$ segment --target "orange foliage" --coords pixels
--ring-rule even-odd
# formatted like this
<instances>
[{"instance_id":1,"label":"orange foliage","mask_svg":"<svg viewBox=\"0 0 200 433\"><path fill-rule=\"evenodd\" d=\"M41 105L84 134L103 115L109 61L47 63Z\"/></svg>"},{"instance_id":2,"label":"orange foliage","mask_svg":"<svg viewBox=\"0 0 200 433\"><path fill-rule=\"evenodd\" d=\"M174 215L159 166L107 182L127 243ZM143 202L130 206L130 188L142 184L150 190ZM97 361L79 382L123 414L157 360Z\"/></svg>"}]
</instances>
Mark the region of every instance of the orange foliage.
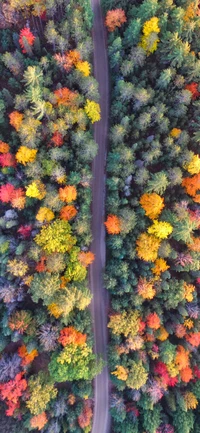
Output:
<instances>
[{"instance_id":1,"label":"orange foliage","mask_svg":"<svg viewBox=\"0 0 200 433\"><path fill-rule=\"evenodd\" d=\"M155 275L159 276L162 272L165 272L168 268L169 270L169 264L168 266L166 262L163 258L159 258L157 259L156 260L154 266L152 269L152 271Z\"/></svg>"},{"instance_id":2,"label":"orange foliage","mask_svg":"<svg viewBox=\"0 0 200 433\"><path fill-rule=\"evenodd\" d=\"M83 334L75 329L75 328L71 326L72 327L67 327L62 329L60 332L60 336L58 340L64 347L67 345L72 343L76 345L82 345L86 342L86 338L87 338L86 334Z\"/></svg>"},{"instance_id":3,"label":"orange foliage","mask_svg":"<svg viewBox=\"0 0 200 433\"><path fill-rule=\"evenodd\" d=\"M55 98L56 96L56 101L57 105L62 105L70 107L72 107L74 106L78 96L78 92L74 92L65 87L54 91Z\"/></svg>"},{"instance_id":4,"label":"orange foliage","mask_svg":"<svg viewBox=\"0 0 200 433\"><path fill-rule=\"evenodd\" d=\"M142 195L140 199L140 203L142 207L145 211L146 216L147 216L151 219L157 219L161 212L164 207L164 199L161 197L156 193L152 193L150 194L146 193Z\"/></svg>"},{"instance_id":5,"label":"orange foliage","mask_svg":"<svg viewBox=\"0 0 200 433\"><path fill-rule=\"evenodd\" d=\"M14 208L20 209L20 210L24 208L26 200L25 195L25 193L22 188L18 188L13 191L11 199L11 203Z\"/></svg>"},{"instance_id":6,"label":"orange foliage","mask_svg":"<svg viewBox=\"0 0 200 433\"><path fill-rule=\"evenodd\" d=\"M200 254L200 239L198 236L197 238L193 237L192 238L192 243L187 245L190 250L195 252L199 252Z\"/></svg>"},{"instance_id":7,"label":"orange foliage","mask_svg":"<svg viewBox=\"0 0 200 433\"><path fill-rule=\"evenodd\" d=\"M25 345L22 345L18 350L18 355L23 359L21 363L22 366L25 366L31 363L34 359L34 358L38 356L38 351L35 349L33 349L29 354L28 352Z\"/></svg>"},{"instance_id":8,"label":"orange foliage","mask_svg":"<svg viewBox=\"0 0 200 433\"><path fill-rule=\"evenodd\" d=\"M70 203L75 200L76 200L77 195L77 191L75 186L71 185L68 185L63 188L59 188L59 196L60 200L64 201L68 203Z\"/></svg>"},{"instance_id":9,"label":"orange foliage","mask_svg":"<svg viewBox=\"0 0 200 433\"><path fill-rule=\"evenodd\" d=\"M70 405L74 405L74 404L76 401L75 395L73 394L69 394L68 399L68 404Z\"/></svg>"},{"instance_id":10,"label":"orange foliage","mask_svg":"<svg viewBox=\"0 0 200 433\"><path fill-rule=\"evenodd\" d=\"M81 251L78 256L78 258L81 264L86 267L88 266L94 261L95 255L91 252L90 251L86 252Z\"/></svg>"},{"instance_id":11,"label":"orange foliage","mask_svg":"<svg viewBox=\"0 0 200 433\"><path fill-rule=\"evenodd\" d=\"M187 177L183 179L182 184L183 187L185 187L187 194L195 198L195 199L199 197L195 197L197 193L197 192L200 188L200 173L191 177Z\"/></svg>"},{"instance_id":12,"label":"orange foliage","mask_svg":"<svg viewBox=\"0 0 200 433\"><path fill-rule=\"evenodd\" d=\"M46 270L46 266L45 262L46 260L46 256L42 256L40 260L37 264L35 268L36 271L39 272L44 272Z\"/></svg>"},{"instance_id":13,"label":"orange foliage","mask_svg":"<svg viewBox=\"0 0 200 433\"><path fill-rule=\"evenodd\" d=\"M122 8L118 8L118 9L108 11L106 15L105 24L109 32L110 32L114 31L117 27L121 27L127 20L125 13Z\"/></svg>"},{"instance_id":14,"label":"orange foliage","mask_svg":"<svg viewBox=\"0 0 200 433\"><path fill-rule=\"evenodd\" d=\"M156 329L155 330L159 329L160 325L160 319L156 312L148 314L147 319L146 317L147 321L147 326L152 329Z\"/></svg>"},{"instance_id":15,"label":"orange foliage","mask_svg":"<svg viewBox=\"0 0 200 433\"><path fill-rule=\"evenodd\" d=\"M179 370L182 370L189 366L189 351L186 351L183 346L179 345L178 345L176 353L175 362L178 367Z\"/></svg>"},{"instance_id":16,"label":"orange foliage","mask_svg":"<svg viewBox=\"0 0 200 433\"><path fill-rule=\"evenodd\" d=\"M76 209L73 205L66 205L68 206L64 206L61 210L60 213L60 217L61 219L69 221L71 219L75 217L78 211Z\"/></svg>"},{"instance_id":17,"label":"orange foliage","mask_svg":"<svg viewBox=\"0 0 200 433\"><path fill-rule=\"evenodd\" d=\"M10 146L6 143L0 140L0 153L5 153L9 152Z\"/></svg>"},{"instance_id":18,"label":"orange foliage","mask_svg":"<svg viewBox=\"0 0 200 433\"><path fill-rule=\"evenodd\" d=\"M9 114L10 123L16 130L17 131L19 130L24 116L23 115L23 114L17 111L13 111L13 112Z\"/></svg>"},{"instance_id":19,"label":"orange foliage","mask_svg":"<svg viewBox=\"0 0 200 433\"><path fill-rule=\"evenodd\" d=\"M43 412L40 414L35 416L30 419L30 423L31 427L35 429L42 430L42 429L46 424L48 421L47 417L45 412Z\"/></svg>"},{"instance_id":20,"label":"orange foliage","mask_svg":"<svg viewBox=\"0 0 200 433\"><path fill-rule=\"evenodd\" d=\"M58 65L64 69L65 71L69 72L72 68L74 66L81 60L80 53L76 50L70 50L71 51L67 52L66 53L61 55L60 53L54 55L54 59L57 61Z\"/></svg>"},{"instance_id":21,"label":"orange foliage","mask_svg":"<svg viewBox=\"0 0 200 433\"><path fill-rule=\"evenodd\" d=\"M104 223L106 227L108 233L111 234L119 234L121 230L121 222L119 218L115 215L110 214L110 216L109 214L105 223Z\"/></svg>"},{"instance_id":22,"label":"orange foliage","mask_svg":"<svg viewBox=\"0 0 200 433\"><path fill-rule=\"evenodd\" d=\"M70 60L74 66L75 65L81 60L81 57L79 51L75 50L71 50L67 53L66 54L67 58L70 59Z\"/></svg>"},{"instance_id":23,"label":"orange foliage","mask_svg":"<svg viewBox=\"0 0 200 433\"><path fill-rule=\"evenodd\" d=\"M191 380L193 376L192 373L192 369L190 367L186 367L180 371L180 375L183 382L187 383Z\"/></svg>"},{"instance_id":24,"label":"orange foliage","mask_svg":"<svg viewBox=\"0 0 200 433\"><path fill-rule=\"evenodd\" d=\"M194 347L198 347L200 344L200 332L194 332L196 333L191 333L185 337L188 342Z\"/></svg>"},{"instance_id":25,"label":"orange foliage","mask_svg":"<svg viewBox=\"0 0 200 433\"><path fill-rule=\"evenodd\" d=\"M78 417L78 423L81 428L84 429L84 428L89 426L91 421L92 415L92 410L90 406L86 405L85 405L82 412Z\"/></svg>"}]
</instances>

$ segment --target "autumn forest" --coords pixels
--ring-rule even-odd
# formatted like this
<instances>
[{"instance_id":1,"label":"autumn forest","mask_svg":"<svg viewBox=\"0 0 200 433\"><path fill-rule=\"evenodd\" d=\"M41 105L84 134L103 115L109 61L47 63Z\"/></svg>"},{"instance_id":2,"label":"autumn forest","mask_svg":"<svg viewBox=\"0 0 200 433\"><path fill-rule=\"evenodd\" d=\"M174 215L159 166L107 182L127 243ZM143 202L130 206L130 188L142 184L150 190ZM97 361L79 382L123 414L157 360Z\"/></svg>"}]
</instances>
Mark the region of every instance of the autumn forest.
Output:
<instances>
[{"instance_id":1,"label":"autumn forest","mask_svg":"<svg viewBox=\"0 0 200 433\"><path fill-rule=\"evenodd\" d=\"M94 169L94 160L99 150L95 137L95 126L101 122L101 87L95 77L94 50L94 9L88 0L0 0L0 211L0 244L1 264L0 287L0 432L5 433L90 433L200 433L200 240L199 236L200 218L200 1L193 0L102 0L100 5L106 41L105 50L109 67L109 93L107 150L105 172L105 217L102 224L106 245L106 264L103 270L103 284L108 294L107 329L108 338L106 361L103 353L97 353L91 304L90 269L97 259L91 247L95 234L91 230ZM109 409L111 416L110 432L92 430L97 394L94 380L106 367L109 371Z\"/></svg>"}]
</instances>

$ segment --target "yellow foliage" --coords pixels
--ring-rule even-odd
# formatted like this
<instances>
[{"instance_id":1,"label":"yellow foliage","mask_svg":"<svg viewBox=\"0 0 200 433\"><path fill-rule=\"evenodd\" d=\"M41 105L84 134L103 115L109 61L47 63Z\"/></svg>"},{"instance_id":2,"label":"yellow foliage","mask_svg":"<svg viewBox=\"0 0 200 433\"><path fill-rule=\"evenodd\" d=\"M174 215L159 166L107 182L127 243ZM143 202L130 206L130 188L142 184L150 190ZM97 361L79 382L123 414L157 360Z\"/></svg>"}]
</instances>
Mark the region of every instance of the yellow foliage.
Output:
<instances>
[{"instance_id":1,"label":"yellow foliage","mask_svg":"<svg viewBox=\"0 0 200 433\"><path fill-rule=\"evenodd\" d=\"M47 306L49 307L47 307L51 315L53 315L57 320L63 313L63 312L62 308L55 303L52 303Z\"/></svg>"},{"instance_id":2,"label":"yellow foliage","mask_svg":"<svg viewBox=\"0 0 200 433\"><path fill-rule=\"evenodd\" d=\"M130 313L124 311L120 314L116 314L110 317L110 321L107 327L112 329L113 334L118 335L123 334L126 338L129 334L132 338L133 337L138 334L140 321L139 317L139 313L136 309L135 311L128 312Z\"/></svg>"},{"instance_id":3,"label":"yellow foliage","mask_svg":"<svg viewBox=\"0 0 200 433\"><path fill-rule=\"evenodd\" d=\"M138 294L144 299L153 299L156 294L156 291L154 287L154 283L153 280L147 281L148 280L144 277L145 278L140 277L137 288Z\"/></svg>"},{"instance_id":4,"label":"yellow foliage","mask_svg":"<svg viewBox=\"0 0 200 433\"><path fill-rule=\"evenodd\" d=\"M36 216L36 219L41 222L45 222L43 221L50 222L53 218L54 220L55 215L54 215L53 211L46 207L41 207L38 212Z\"/></svg>"},{"instance_id":5,"label":"yellow foliage","mask_svg":"<svg viewBox=\"0 0 200 433\"><path fill-rule=\"evenodd\" d=\"M194 323L192 319L189 318L184 321L184 326L188 329L192 329L194 327Z\"/></svg>"},{"instance_id":6,"label":"yellow foliage","mask_svg":"<svg viewBox=\"0 0 200 433\"><path fill-rule=\"evenodd\" d=\"M173 229L173 228L170 223L156 220L154 220L153 223L153 225L148 228L148 233L155 236L160 239L165 239L172 233Z\"/></svg>"},{"instance_id":7,"label":"yellow foliage","mask_svg":"<svg viewBox=\"0 0 200 433\"><path fill-rule=\"evenodd\" d=\"M143 30L143 35L141 39L141 41L139 45L148 53L146 54L154 53L152 52L156 51L159 40L159 38L153 38L153 41L152 39L152 35L157 34L160 32L160 29L158 25L159 21L157 17L152 17L152 18L144 23Z\"/></svg>"},{"instance_id":8,"label":"yellow foliage","mask_svg":"<svg viewBox=\"0 0 200 433\"><path fill-rule=\"evenodd\" d=\"M168 372L170 376L171 378L172 376L172 378L177 376L179 373L179 369L177 365L175 365L174 361L172 361L166 364Z\"/></svg>"},{"instance_id":9,"label":"yellow foliage","mask_svg":"<svg viewBox=\"0 0 200 433\"><path fill-rule=\"evenodd\" d=\"M37 181L34 181L29 185L26 187L26 196L34 198L37 198L41 200L45 197L46 193L45 185L39 180L35 180Z\"/></svg>"},{"instance_id":10,"label":"yellow foliage","mask_svg":"<svg viewBox=\"0 0 200 433\"><path fill-rule=\"evenodd\" d=\"M191 161L189 163L185 164L184 164L183 168L189 172L189 173L193 175L195 174L199 174L200 172L200 160L199 155L196 155L194 154Z\"/></svg>"},{"instance_id":11,"label":"yellow foliage","mask_svg":"<svg viewBox=\"0 0 200 433\"><path fill-rule=\"evenodd\" d=\"M119 366L118 364L116 371L112 372L111 374L116 376L119 380L126 381L128 377L128 370L126 369L122 366Z\"/></svg>"},{"instance_id":12,"label":"yellow foliage","mask_svg":"<svg viewBox=\"0 0 200 433\"><path fill-rule=\"evenodd\" d=\"M101 119L100 110L100 105L94 101L87 99L86 102L86 104L84 108L87 115L91 121L93 124Z\"/></svg>"},{"instance_id":13,"label":"yellow foliage","mask_svg":"<svg viewBox=\"0 0 200 433\"><path fill-rule=\"evenodd\" d=\"M183 20L186 22L188 22L192 20L197 15L197 11L195 7L195 2L192 2L192 3L188 5L187 9L185 11L185 15L184 13Z\"/></svg>"},{"instance_id":14,"label":"yellow foliage","mask_svg":"<svg viewBox=\"0 0 200 433\"><path fill-rule=\"evenodd\" d=\"M67 221L61 220L58 219L49 225L42 227L40 233L36 235L34 239L37 244L38 245L43 248L43 250L49 252L47 253L52 253L56 252L61 253L69 252L73 246L76 242L76 238L71 235L71 227Z\"/></svg>"},{"instance_id":15,"label":"yellow foliage","mask_svg":"<svg viewBox=\"0 0 200 433\"><path fill-rule=\"evenodd\" d=\"M163 271L164 273L167 269L171 268L170 267L163 258L159 258L157 259L156 260L154 266L152 269L152 271L155 275L159 276Z\"/></svg>"},{"instance_id":16,"label":"yellow foliage","mask_svg":"<svg viewBox=\"0 0 200 433\"><path fill-rule=\"evenodd\" d=\"M28 270L28 265L21 260L13 259L14 260L9 260L7 264L7 271L11 273L13 275L17 277L21 277L25 275Z\"/></svg>"},{"instance_id":17,"label":"yellow foliage","mask_svg":"<svg viewBox=\"0 0 200 433\"><path fill-rule=\"evenodd\" d=\"M160 31L160 29L158 25L159 23L159 19L156 17L152 17L152 18L144 23L143 29L143 33L145 36L149 36L149 34L153 32L155 33L159 33Z\"/></svg>"},{"instance_id":18,"label":"yellow foliage","mask_svg":"<svg viewBox=\"0 0 200 433\"><path fill-rule=\"evenodd\" d=\"M24 146L20 146L16 154L16 158L17 162L21 163L21 164L25 165L30 162L34 162L37 153L37 149L29 149L28 147Z\"/></svg>"},{"instance_id":19,"label":"yellow foliage","mask_svg":"<svg viewBox=\"0 0 200 433\"><path fill-rule=\"evenodd\" d=\"M170 136L174 138L178 138L179 137L181 133L181 129L177 128L173 128L170 133Z\"/></svg>"},{"instance_id":20,"label":"yellow foliage","mask_svg":"<svg viewBox=\"0 0 200 433\"><path fill-rule=\"evenodd\" d=\"M183 286L184 288L184 300L185 298L188 302L192 302L193 300L193 293L195 290L195 286L191 284L187 284L185 281Z\"/></svg>"},{"instance_id":21,"label":"yellow foliage","mask_svg":"<svg viewBox=\"0 0 200 433\"><path fill-rule=\"evenodd\" d=\"M145 211L146 216L147 216L151 219L159 218L158 217L164 207L164 199L161 197L156 193L146 193L142 195L140 199L140 203L142 207Z\"/></svg>"},{"instance_id":22,"label":"yellow foliage","mask_svg":"<svg viewBox=\"0 0 200 433\"><path fill-rule=\"evenodd\" d=\"M83 75L87 77L88 76L90 75L90 64L86 61L78 61L76 64L76 69L78 69Z\"/></svg>"},{"instance_id":23,"label":"yellow foliage","mask_svg":"<svg viewBox=\"0 0 200 433\"><path fill-rule=\"evenodd\" d=\"M56 397L58 391L54 388L54 384L50 383L45 383L41 380L39 374L37 377L33 376L30 378L29 383L30 396L28 402L27 400L26 405L30 411L32 415L38 415L45 410L50 400Z\"/></svg>"},{"instance_id":24,"label":"yellow foliage","mask_svg":"<svg viewBox=\"0 0 200 433\"><path fill-rule=\"evenodd\" d=\"M163 341L167 340L167 339L169 335L169 334L163 326L162 325L158 331L159 335L158 333L157 339L161 340L159 341Z\"/></svg>"},{"instance_id":25,"label":"yellow foliage","mask_svg":"<svg viewBox=\"0 0 200 433\"><path fill-rule=\"evenodd\" d=\"M187 390L184 394L184 399L186 406L187 410L193 409L197 409L196 408L198 404L198 401L196 397L192 392L188 391Z\"/></svg>"},{"instance_id":26,"label":"yellow foliage","mask_svg":"<svg viewBox=\"0 0 200 433\"><path fill-rule=\"evenodd\" d=\"M137 253L139 258L144 260L145 261L150 261L154 262L157 258L158 250L160 246L161 241L156 237L152 235L150 235L146 233L142 233L139 237L136 242L137 248L136 246Z\"/></svg>"}]
</instances>

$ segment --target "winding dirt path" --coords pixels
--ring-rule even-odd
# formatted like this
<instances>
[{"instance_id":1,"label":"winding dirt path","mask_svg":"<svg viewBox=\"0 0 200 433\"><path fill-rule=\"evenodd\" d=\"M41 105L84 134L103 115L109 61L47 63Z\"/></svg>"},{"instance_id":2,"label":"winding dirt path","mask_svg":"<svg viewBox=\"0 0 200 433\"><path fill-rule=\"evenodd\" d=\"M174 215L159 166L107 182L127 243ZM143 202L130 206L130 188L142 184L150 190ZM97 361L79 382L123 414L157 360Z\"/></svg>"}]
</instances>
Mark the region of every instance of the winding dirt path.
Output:
<instances>
[{"instance_id":1,"label":"winding dirt path","mask_svg":"<svg viewBox=\"0 0 200 433\"><path fill-rule=\"evenodd\" d=\"M95 260L90 269L90 285L93 296L92 307L93 325L95 345L94 347L95 353L101 354L106 362L107 360L107 322L108 296L103 284L103 274L106 254L105 249L105 231L104 227L105 205L105 173L108 121L109 93L108 84L108 67L105 30L100 3L100 0L91 0L94 14L93 40L94 44L94 73L99 85L101 112L101 121L95 124L94 131L95 140L98 144L98 153L93 163L92 210L92 228L93 240L91 249L95 256ZM109 400L109 378L108 367L106 366L100 375L97 376L94 381L95 402L93 422L92 433L109 433L110 429Z\"/></svg>"}]
</instances>

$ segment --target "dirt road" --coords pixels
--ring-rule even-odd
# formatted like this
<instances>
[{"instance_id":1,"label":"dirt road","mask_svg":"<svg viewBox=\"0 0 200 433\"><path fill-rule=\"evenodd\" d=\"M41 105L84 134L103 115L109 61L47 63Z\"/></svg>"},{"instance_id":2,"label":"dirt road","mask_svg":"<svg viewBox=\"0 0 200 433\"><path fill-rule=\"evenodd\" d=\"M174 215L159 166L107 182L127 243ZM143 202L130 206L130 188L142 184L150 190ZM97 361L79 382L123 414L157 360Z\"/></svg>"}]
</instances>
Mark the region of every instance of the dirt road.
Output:
<instances>
[{"instance_id":1,"label":"dirt road","mask_svg":"<svg viewBox=\"0 0 200 433\"><path fill-rule=\"evenodd\" d=\"M92 205L92 232L93 236L92 249L95 255L95 260L90 269L90 285L93 296L92 306L93 324L95 344L95 352L103 355L104 360L107 360L107 293L103 284L103 273L105 265L105 232L104 228L105 200L105 174L106 152L108 125L108 111L109 101L108 78L108 68L105 32L102 14L100 4L100 0L91 0L94 13L94 28L93 32L94 50L94 73L99 85L101 112L101 121L95 124L94 131L95 139L98 144L98 153L93 163L93 185L92 190L93 194ZM109 433L110 429L109 400L109 379L108 368L105 367L102 373L95 378L95 384L94 394L95 402L92 433Z\"/></svg>"}]
</instances>

